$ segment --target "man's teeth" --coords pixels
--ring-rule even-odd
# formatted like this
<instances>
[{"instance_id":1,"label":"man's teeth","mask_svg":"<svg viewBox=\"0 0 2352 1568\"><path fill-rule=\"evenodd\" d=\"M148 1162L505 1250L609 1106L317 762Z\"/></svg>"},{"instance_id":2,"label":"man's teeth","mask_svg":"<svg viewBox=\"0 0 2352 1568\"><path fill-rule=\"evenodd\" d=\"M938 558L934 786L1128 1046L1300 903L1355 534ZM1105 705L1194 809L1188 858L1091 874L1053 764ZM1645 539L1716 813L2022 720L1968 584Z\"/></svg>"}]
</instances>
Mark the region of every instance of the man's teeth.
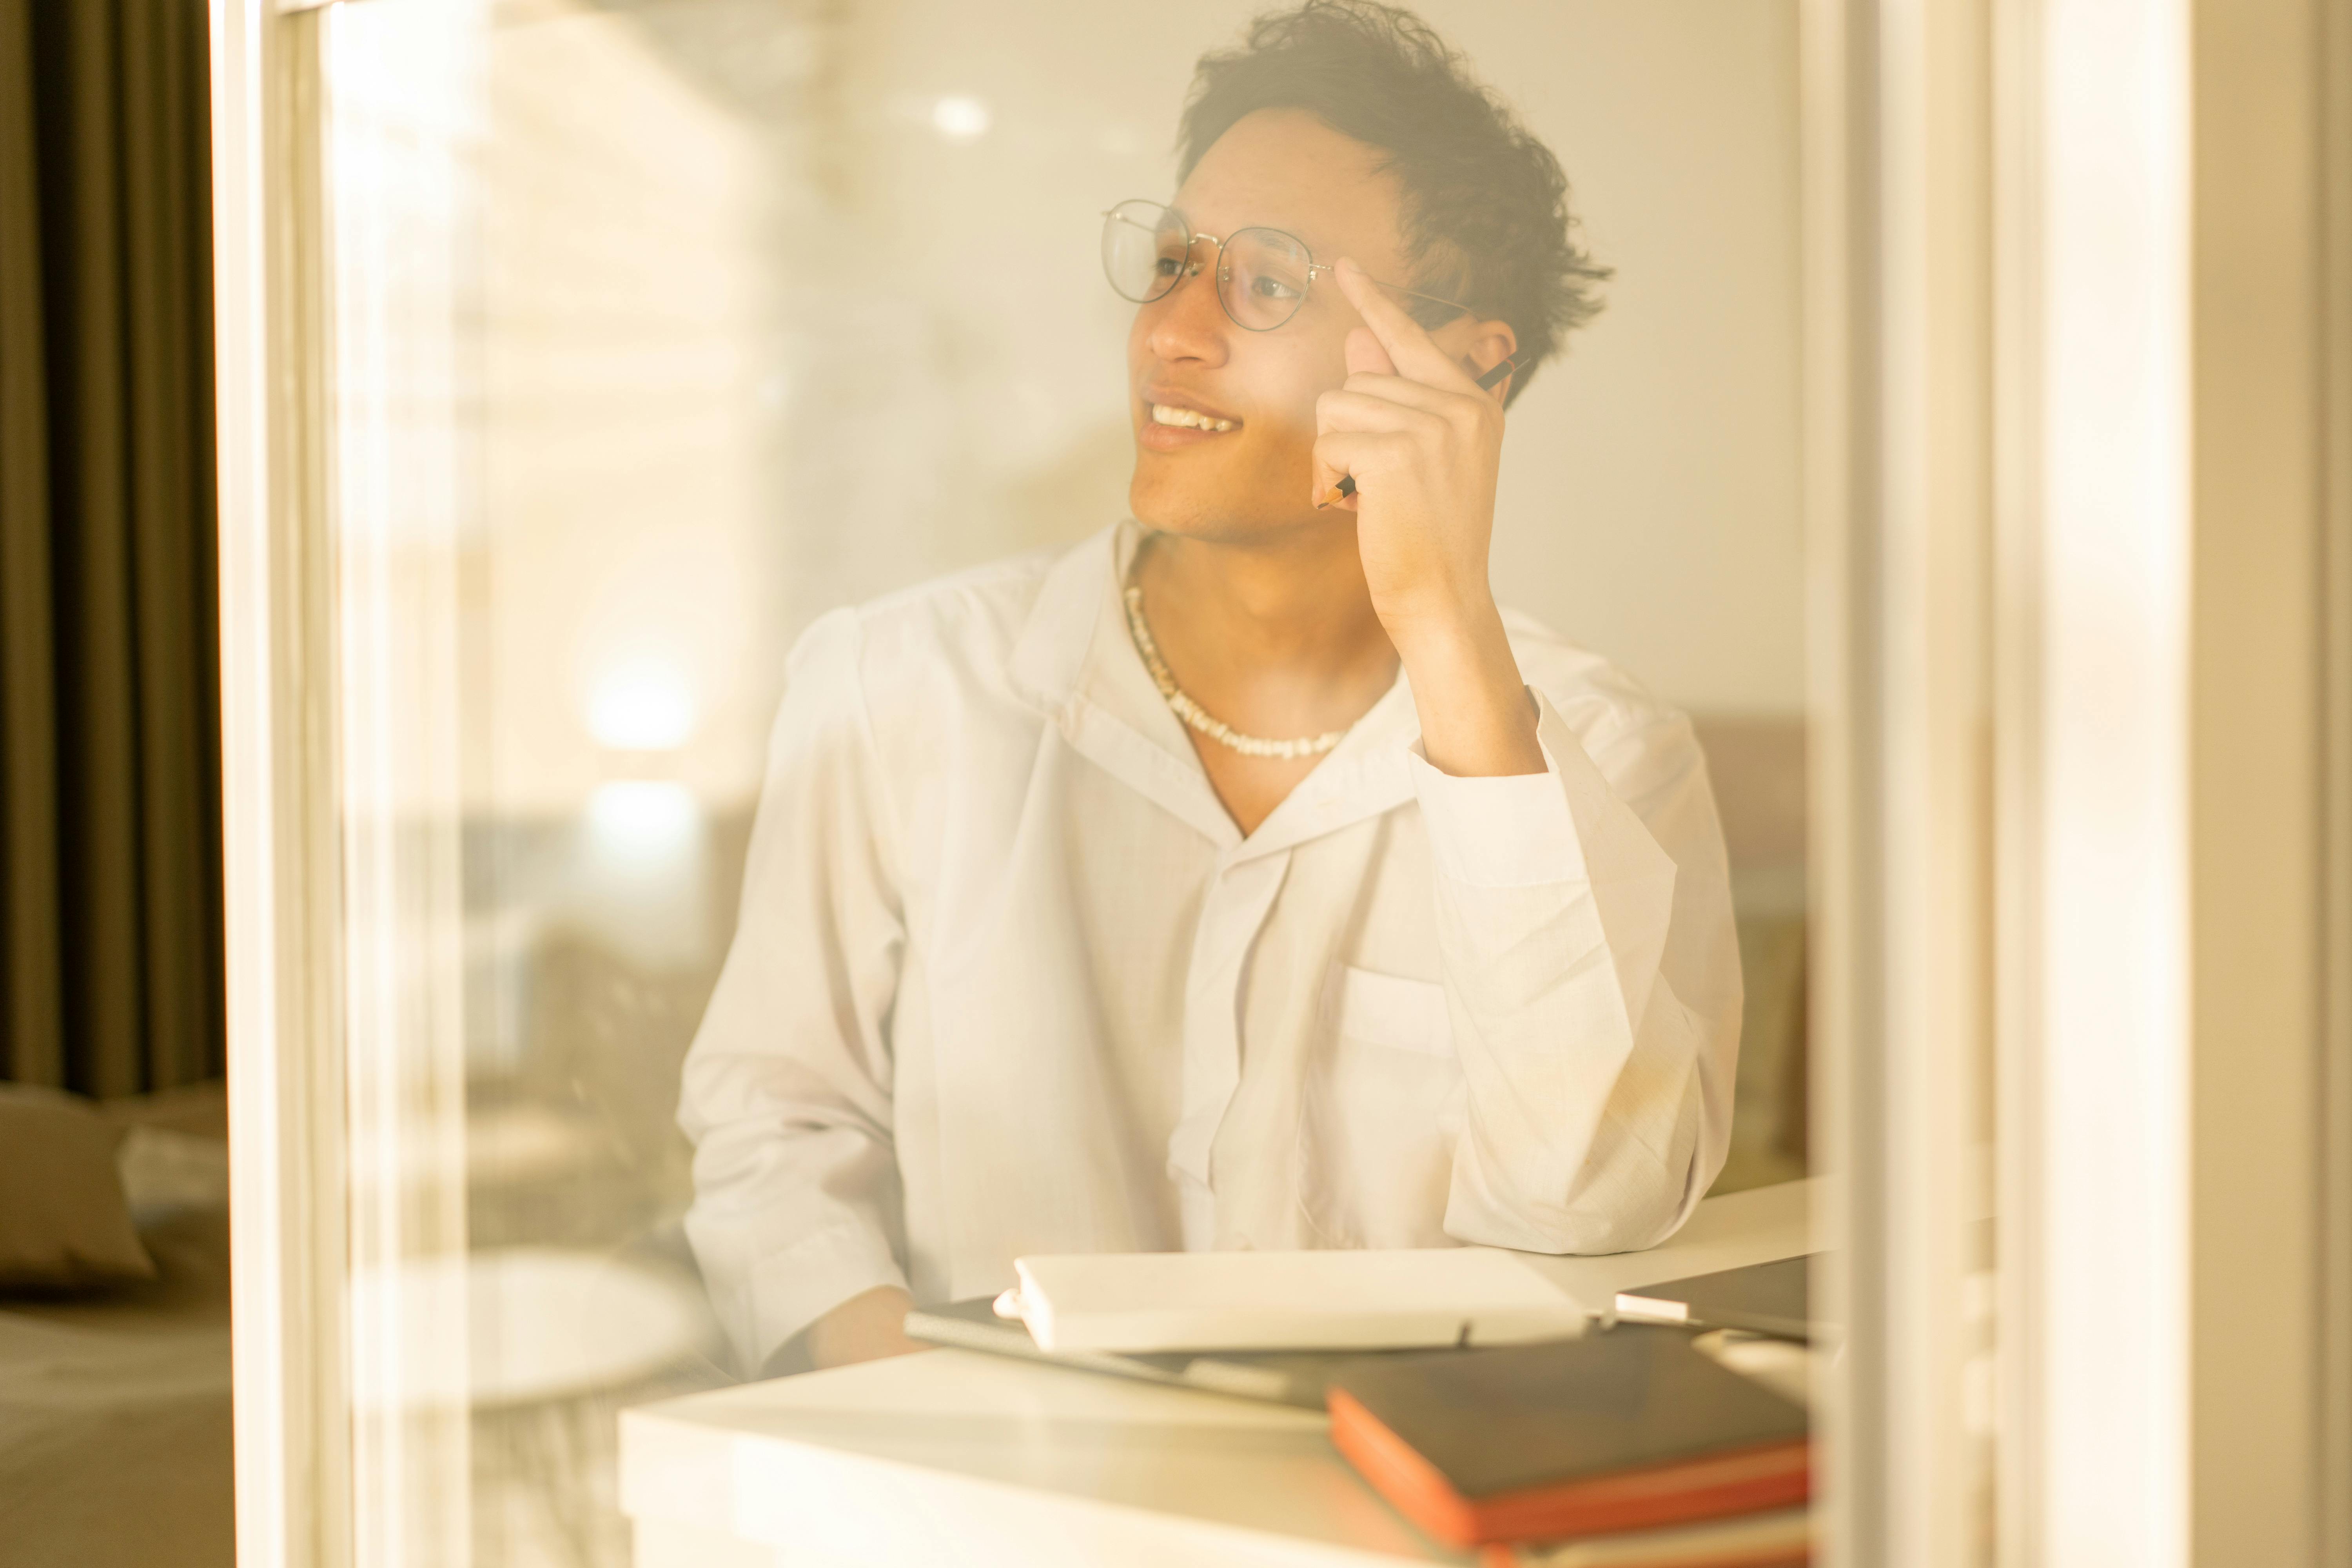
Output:
<instances>
[{"instance_id":1,"label":"man's teeth","mask_svg":"<svg viewBox=\"0 0 2352 1568\"><path fill-rule=\"evenodd\" d=\"M1152 404L1150 410L1152 420L1159 425L1184 426L1221 432L1231 430L1235 424L1232 420L1213 417L1190 409Z\"/></svg>"}]
</instances>

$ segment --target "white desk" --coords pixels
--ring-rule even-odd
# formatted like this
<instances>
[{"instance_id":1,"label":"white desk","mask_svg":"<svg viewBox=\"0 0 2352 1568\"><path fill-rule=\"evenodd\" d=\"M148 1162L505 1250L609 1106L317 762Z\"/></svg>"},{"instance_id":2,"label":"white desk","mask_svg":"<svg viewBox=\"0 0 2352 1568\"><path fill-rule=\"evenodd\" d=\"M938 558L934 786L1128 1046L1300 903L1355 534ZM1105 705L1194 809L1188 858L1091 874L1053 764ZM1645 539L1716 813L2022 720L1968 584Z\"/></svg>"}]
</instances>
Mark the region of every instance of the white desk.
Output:
<instances>
[{"instance_id":1,"label":"white desk","mask_svg":"<svg viewBox=\"0 0 2352 1568\"><path fill-rule=\"evenodd\" d=\"M1179 1564L1318 1566L1470 1561L1431 1543L1364 1485L1329 1446L1320 1414L958 1351L940 1350L643 1405L621 1416L621 1505L635 1524L638 1568L856 1568L902 1564L961 1568L1153 1568ZM1677 1237L1648 1253L1531 1260L1580 1300L1601 1305L1622 1289L1806 1252L1814 1183L1797 1183L1708 1200Z\"/></svg>"}]
</instances>

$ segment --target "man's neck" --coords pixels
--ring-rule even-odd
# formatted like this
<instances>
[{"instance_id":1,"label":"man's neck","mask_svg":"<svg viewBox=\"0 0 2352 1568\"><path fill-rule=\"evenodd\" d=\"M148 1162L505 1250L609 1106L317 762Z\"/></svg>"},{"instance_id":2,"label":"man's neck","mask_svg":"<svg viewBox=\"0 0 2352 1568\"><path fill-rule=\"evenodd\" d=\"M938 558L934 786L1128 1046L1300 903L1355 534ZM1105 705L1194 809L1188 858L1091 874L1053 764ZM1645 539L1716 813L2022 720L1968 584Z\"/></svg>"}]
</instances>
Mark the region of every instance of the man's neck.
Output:
<instances>
[{"instance_id":1,"label":"man's neck","mask_svg":"<svg viewBox=\"0 0 2352 1568\"><path fill-rule=\"evenodd\" d=\"M1336 518L1329 525L1286 531L1274 538L1239 542L1205 541L1168 533L1150 534L1136 566L1152 633L1180 686L1210 712L1243 731L1277 739L1347 727L1394 682L1398 657L1372 607L1351 526Z\"/></svg>"}]
</instances>

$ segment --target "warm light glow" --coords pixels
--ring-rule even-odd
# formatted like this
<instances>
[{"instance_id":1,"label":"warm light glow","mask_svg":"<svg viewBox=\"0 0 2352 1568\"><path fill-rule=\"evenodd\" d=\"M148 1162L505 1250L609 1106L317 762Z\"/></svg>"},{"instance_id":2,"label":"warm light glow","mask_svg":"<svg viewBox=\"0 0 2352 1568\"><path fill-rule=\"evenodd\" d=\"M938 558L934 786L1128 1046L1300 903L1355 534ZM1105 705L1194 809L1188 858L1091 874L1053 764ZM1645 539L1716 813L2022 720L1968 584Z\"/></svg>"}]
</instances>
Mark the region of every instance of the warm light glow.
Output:
<instances>
[{"instance_id":1,"label":"warm light glow","mask_svg":"<svg viewBox=\"0 0 2352 1568\"><path fill-rule=\"evenodd\" d=\"M586 717L591 734L606 748L627 751L661 751L679 748L692 733L697 714L693 681L675 662L655 656L637 656L613 664L594 683Z\"/></svg>"},{"instance_id":2,"label":"warm light glow","mask_svg":"<svg viewBox=\"0 0 2352 1568\"><path fill-rule=\"evenodd\" d=\"M585 816L597 851L619 865L675 862L696 848L700 822L698 806L690 789L677 783L627 779L602 784L591 796Z\"/></svg>"},{"instance_id":3,"label":"warm light glow","mask_svg":"<svg viewBox=\"0 0 2352 1568\"><path fill-rule=\"evenodd\" d=\"M933 106L931 119L934 129L950 141L971 141L989 131L992 118L989 105L974 97L958 95L940 98Z\"/></svg>"},{"instance_id":4,"label":"warm light glow","mask_svg":"<svg viewBox=\"0 0 2352 1568\"><path fill-rule=\"evenodd\" d=\"M678 782L634 779L604 783L590 795L580 820L579 853L570 871L562 918L613 952L647 970L669 969L704 962L711 942L710 845L702 803L690 786Z\"/></svg>"}]
</instances>

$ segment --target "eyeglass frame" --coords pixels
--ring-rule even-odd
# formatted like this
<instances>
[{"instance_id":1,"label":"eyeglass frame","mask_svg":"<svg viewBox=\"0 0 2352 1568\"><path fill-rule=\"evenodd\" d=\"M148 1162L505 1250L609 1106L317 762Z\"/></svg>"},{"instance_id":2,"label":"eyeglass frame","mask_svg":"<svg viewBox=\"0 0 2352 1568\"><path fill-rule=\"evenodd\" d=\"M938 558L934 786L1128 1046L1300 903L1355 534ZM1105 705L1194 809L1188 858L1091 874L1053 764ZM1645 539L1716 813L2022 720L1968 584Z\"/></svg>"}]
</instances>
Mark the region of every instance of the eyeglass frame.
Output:
<instances>
[{"instance_id":1,"label":"eyeglass frame","mask_svg":"<svg viewBox=\"0 0 2352 1568\"><path fill-rule=\"evenodd\" d=\"M1127 198L1098 215L1107 221L1118 216L1122 207L1139 203L1154 206L1171 216L1189 240L1184 251L1185 269L1163 290L1139 301L1126 294L1109 276L1108 258L1104 261L1105 277L1118 296L1139 305L1155 303L1171 296L1182 282L1200 274L1203 265L1192 259L1192 246L1204 240L1217 247L1219 254L1216 298L1222 310L1240 329L1257 332L1273 331L1295 320L1311 294L1315 273L1337 271L1335 265L1314 262L1312 248L1300 237L1268 226L1252 225L1236 231L1234 237L1252 232L1266 232L1296 244L1307 258L1307 283L1297 306L1281 321L1265 327L1254 327L1236 317L1223 297L1223 287L1231 280L1225 259L1227 239L1194 230L1175 207L1146 198ZM1446 307L1456 315L1475 315L1468 305L1367 277L1367 280L1382 289Z\"/></svg>"}]
</instances>

